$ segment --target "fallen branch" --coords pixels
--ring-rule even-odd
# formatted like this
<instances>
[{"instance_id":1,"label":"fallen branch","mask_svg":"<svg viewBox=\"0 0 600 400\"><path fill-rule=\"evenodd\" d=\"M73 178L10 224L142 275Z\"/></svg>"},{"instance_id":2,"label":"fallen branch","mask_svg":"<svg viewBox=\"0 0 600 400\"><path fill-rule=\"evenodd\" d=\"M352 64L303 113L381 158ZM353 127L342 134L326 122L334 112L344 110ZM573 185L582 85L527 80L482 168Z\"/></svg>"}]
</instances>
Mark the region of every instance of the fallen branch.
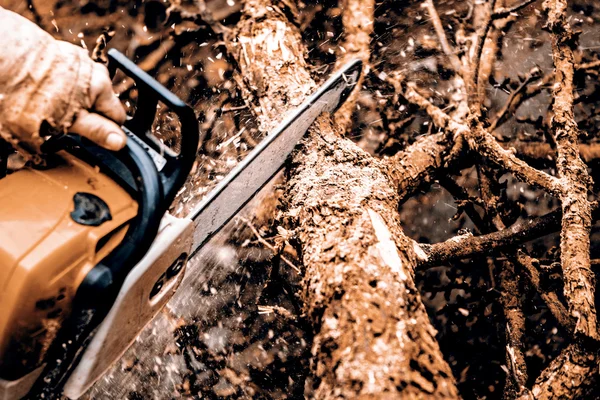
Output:
<instances>
[{"instance_id":1,"label":"fallen branch","mask_svg":"<svg viewBox=\"0 0 600 400\"><path fill-rule=\"evenodd\" d=\"M419 269L444 264L449 262L481 255L490 255L497 251L525 243L531 240L559 231L562 211L558 209L546 215L529 220L518 222L505 229L479 236L474 236L470 234L460 235L443 242L431 245L425 244L420 245L426 257L419 261Z\"/></svg>"},{"instance_id":2,"label":"fallen branch","mask_svg":"<svg viewBox=\"0 0 600 400\"><path fill-rule=\"evenodd\" d=\"M453 135L453 139L457 142L457 136L465 136L471 148L495 164L511 172L517 177L530 185L539 187L558 197L563 193L562 183L556 178L546 173L533 168L523 161L517 158L512 151L505 150L495 139L474 117L470 116L472 130L465 124L456 121L416 91L413 85L407 85L406 96L407 100L425 110L432 119L435 125Z\"/></svg>"},{"instance_id":3,"label":"fallen branch","mask_svg":"<svg viewBox=\"0 0 600 400\"><path fill-rule=\"evenodd\" d=\"M456 73L460 74L462 70L462 65L455 51L452 47L448 41L442 22L433 3L433 0L426 0L422 5L422 7L426 8L431 18L431 20L441 45L444 54L448 57L453 68Z\"/></svg>"},{"instance_id":4,"label":"fallen branch","mask_svg":"<svg viewBox=\"0 0 600 400\"><path fill-rule=\"evenodd\" d=\"M526 0L521 2L510 7L505 7L497 8L494 12L492 16L493 19L500 19L505 18L512 14L517 12L538 0Z\"/></svg>"},{"instance_id":5,"label":"fallen branch","mask_svg":"<svg viewBox=\"0 0 600 400\"><path fill-rule=\"evenodd\" d=\"M457 122L427 100L417 92L415 86L411 84L405 84L401 76L379 75L384 81L393 86L396 92L406 98L413 103L426 110L437 126L443 128L445 132L420 137L417 141L392 157L384 159L382 163L382 167L396 188L402 202L412 195L419 187L435 178L435 172L453 162L460 153L462 141L456 140L465 133L465 127Z\"/></svg>"},{"instance_id":6,"label":"fallen branch","mask_svg":"<svg viewBox=\"0 0 600 400\"><path fill-rule=\"evenodd\" d=\"M559 356L555 358L536 380L531 392L536 400L565 399L572 399L576 398L583 399L590 398L594 392L599 373L598 355L588 353L581 344L573 343L563 349ZM523 397L519 400L529 400L529 397Z\"/></svg>"},{"instance_id":7,"label":"fallen branch","mask_svg":"<svg viewBox=\"0 0 600 400\"><path fill-rule=\"evenodd\" d=\"M392 157L384 159L382 163L382 167L397 190L400 202L402 202L407 199L420 187L435 178L435 172L444 167L452 159L449 156L450 147L452 142L448 139L444 133L439 133L433 135L425 136L420 138L414 143Z\"/></svg>"},{"instance_id":8,"label":"fallen branch","mask_svg":"<svg viewBox=\"0 0 600 400\"><path fill-rule=\"evenodd\" d=\"M504 105L496 115L494 119L488 128L489 132L494 132L499 125L503 123L509 114L509 111L516 99L527 87L531 83L538 79L540 75L540 69L536 67L531 70L525 78L515 90L510 93L509 97Z\"/></svg>"},{"instance_id":9,"label":"fallen branch","mask_svg":"<svg viewBox=\"0 0 600 400\"><path fill-rule=\"evenodd\" d=\"M556 320L565 330L571 334L574 330L574 324L573 319L569 316L565 307L558 297L556 293L542 289L538 268L535 266L540 264L536 259L528 256L521 251L517 251L517 256L513 258L520 268L525 274L530 283L540 296Z\"/></svg>"},{"instance_id":10,"label":"fallen branch","mask_svg":"<svg viewBox=\"0 0 600 400\"><path fill-rule=\"evenodd\" d=\"M473 46L473 55L469 61L469 65L465 70L463 77L467 91L467 97L470 113L470 117L476 119L480 118L482 102L479 96L479 84L481 59L488 34L494 21L492 17L497 0L491 0L484 3L476 3L476 6L484 7L483 15L479 15L475 21L479 26Z\"/></svg>"},{"instance_id":11,"label":"fallen branch","mask_svg":"<svg viewBox=\"0 0 600 400\"><path fill-rule=\"evenodd\" d=\"M590 266L590 247L591 205L587 198L588 189L591 185L586 166L578 152L578 130L573 113L573 93L574 57L572 48L574 37L567 19L567 0L546 0L543 7L548 14L548 29L551 33L554 64L557 81L554 87L553 119L551 125L557 148L557 164L558 174L565 187L560 196L563 212L561 236L561 262L564 280L564 292L569 308L570 314L577 320L575 332L596 339L600 339L598 334L594 292L595 284L594 276Z\"/></svg>"},{"instance_id":12,"label":"fallen branch","mask_svg":"<svg viewBox=\"0 0 600 400\"><path fill-rule=\"evenodd\" d=\"M517 393L527 393L530 391L526 387L528 376L527 367L525 359L523 340L525 332L525 316L523 312L523 306L521 298L521 291L519 285L520 281L519 276L516 272L514 263L511 261L503 261L499 278L499 282L501 294L500 299L506 321L506 360L509 367L510 374L510 378L507 377L507 383L505 389L505 398L513 397Z\"/></svg>"},{"instance_id":13,"label":"fallen branch","mask_svg":"<svg viewBox=\"0 0 600 400\"><path fill-rule=\"evenodd\" d=\"M525 78L526 84L525 90L513 92L515 96L511 96L504 106L506 110L504 115L513 115L523 102L537 95L542 92L542 90L551 88L555 77L553 71L542 76L541 79L531 79L533 74L538 74L538 71L534 67ZM575 69L577 73L590 73L600 68L600 60L578 64L575 65ZM489 129L492 132L507 121L509 118L496 118Z\"/></svg>"},{"instance_id":14,"label":"fallen branch","mask_svg":"<svg viewBox=\"0 0 600 400\"><path fill-rule=\"evenodd\" d=\"M457 212L453 218L453 219L457 219L463 211L464 211L471 220L477 230L481 233L486 233L488 229L483 229L479 227L486 227L486 225L479 213L475 210L475 205L483 206L483 201L478 198L471 197L466 190L455 182L454 180L447 176L439 176L439 182L453 197L457 205Z\"/></svg>"},{"instance_id":15,"label":"fallen branch","mask_svg":"<svg viewBox=\"0 0 600 400\"><path fill-rule=\"evenodd\" d=\"M518 141L509 143L507 145L515 149L518 156L525 159L534 160L541 162L545 162L544 166L546 167L550 165L548 161L556 162L556 153L549 143L541 142L528 142ZM594 143L584 144L580 143L578 146L578 150L581 158L587 163L600 159L600 143Z\"/></svg>"}]
</instances>

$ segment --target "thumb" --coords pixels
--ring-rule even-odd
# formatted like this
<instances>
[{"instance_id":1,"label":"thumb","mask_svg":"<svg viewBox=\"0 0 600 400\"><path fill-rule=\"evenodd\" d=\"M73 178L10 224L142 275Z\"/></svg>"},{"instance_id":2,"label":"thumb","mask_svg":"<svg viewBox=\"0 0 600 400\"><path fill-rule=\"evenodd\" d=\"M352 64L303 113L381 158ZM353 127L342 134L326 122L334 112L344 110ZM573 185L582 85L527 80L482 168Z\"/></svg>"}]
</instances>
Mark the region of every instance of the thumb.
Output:
<instances>
[{"instance_id":1,"label":"thumb","mask_svg":"<svg viewBox=\"0 0 600 400\"><path fill-rule=\"evenodd\" d=\"M75 133L87 138L100 146L110 150L116 151L122 149L126 143L127 137L118 125L114 122L98 114L92 113L82 110L78 115L75 121L69 130L69 132Z\"/></svg>"}]
</instances>

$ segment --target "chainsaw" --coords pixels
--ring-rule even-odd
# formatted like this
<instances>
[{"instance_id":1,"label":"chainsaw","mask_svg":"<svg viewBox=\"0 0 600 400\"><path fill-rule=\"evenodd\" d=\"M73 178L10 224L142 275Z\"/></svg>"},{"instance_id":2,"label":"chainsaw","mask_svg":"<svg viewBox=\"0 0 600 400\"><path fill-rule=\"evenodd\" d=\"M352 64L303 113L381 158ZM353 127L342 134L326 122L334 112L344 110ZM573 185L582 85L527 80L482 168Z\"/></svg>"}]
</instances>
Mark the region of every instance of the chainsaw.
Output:
<instances>
[{"instance_id":1,"label":"chainsaw","mask_svg":"<svg viewBox=\"0 0 600 400\"><path fill-rule=\"evenodd\" d=\"M55 398L59 396L77 399L118 360L139 334L174 294L182 280L189 259L238 213L283 166L288 155L320 114L334 111L343 103L357 83L363 65L356 59L336 73L268 135L186 217L177 218L167 212L186 179L195 161L200 138L197 118L193 110L122 54L112 48L108 54L111 75L118 69L134 80L138 93L137 107L122 128L128 137L126 148L117 152L105 150L76 135L63 135L49 139L44 145L48 165L41 167L26 167L8 174L6 168L7 148L0 155L0 400ZM159 102L179 118L179 152L167 147L153 135L152 128Z\"/></svg>"}]
</instances>

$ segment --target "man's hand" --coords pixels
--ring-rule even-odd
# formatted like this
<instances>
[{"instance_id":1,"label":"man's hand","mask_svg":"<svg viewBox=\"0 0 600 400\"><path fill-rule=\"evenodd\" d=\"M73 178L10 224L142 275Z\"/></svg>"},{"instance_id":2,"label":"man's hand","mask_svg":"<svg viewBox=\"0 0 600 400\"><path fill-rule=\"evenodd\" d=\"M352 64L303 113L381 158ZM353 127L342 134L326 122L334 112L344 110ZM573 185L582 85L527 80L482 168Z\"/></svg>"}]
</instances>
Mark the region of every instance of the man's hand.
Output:
<instances>
[{"instance_id":1,"label":"man's hand","mask_svg":"<svg viewBox=\"0 0 600 400\"><path fill-rule=\"evenodd\" d=\"M81 135L110 150L118 150L124 147L126 139L125 135L117 124L124 124L126 117L125 110L113 92L111 81L108 74L108 71L102 64L94 63L92 72L90 88L90 97L92 108L95 112L90 112L84 109L79 111L74 122L69 131Z\"/></svg>"},{"instance_id":2,"label":"man's hand","mask_svg":"<svg viewBox=\"0 0 600 400\"><path fill-rule=\"evenodd\" d=\"M30 154L39 153L44 140L45 126L50 126L55 132L62 133L70 132L79 134L110 150L118 150L124 147L127 138L119 126L125 121L126 115L121 103L114 95L107 69L102 65L92 61L84 49L63 41L58 41L26 19L0 7L0 33L4 45L0 53L0 136L18 149Z\"/></svg>"}]
</instances>

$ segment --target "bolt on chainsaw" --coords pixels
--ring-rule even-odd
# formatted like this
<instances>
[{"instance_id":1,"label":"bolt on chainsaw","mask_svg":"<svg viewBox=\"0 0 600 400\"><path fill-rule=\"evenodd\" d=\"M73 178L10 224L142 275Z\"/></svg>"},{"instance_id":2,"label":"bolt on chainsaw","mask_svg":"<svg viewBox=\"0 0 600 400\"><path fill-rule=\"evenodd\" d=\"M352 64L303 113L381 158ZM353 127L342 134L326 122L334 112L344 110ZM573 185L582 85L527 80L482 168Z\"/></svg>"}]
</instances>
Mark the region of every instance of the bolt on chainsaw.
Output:
<instances>
[{"instance_id":1,"label":"bolt on chainsaw","mask_svg":"<svg viewBox=\"0 0 600 400\"><path fill-rule=\"evenodd\" d=\"M357 59L336 73L268 135L185 217L177 218L167 212L195 163L200 135L194 110L115 49L109 51L109 72L120 70L134 80L138 93L137 109L122 127L128 138L126 148L117 152L108 151L79 136L65 135L49 139L42 148L47 155L47 166L28 167L6 174L7 148L0 151L0 190L0 400L69 398L77 399L117 361L138 335L175 293L186 272L187 261L236 215L283 166L287 157L317 117L325 112L333 112L344 102L358 81L362 65ZM175 152L159 141L151 132L159 102L179 118L179 151Z\"/></svg>"}]
</instances>

